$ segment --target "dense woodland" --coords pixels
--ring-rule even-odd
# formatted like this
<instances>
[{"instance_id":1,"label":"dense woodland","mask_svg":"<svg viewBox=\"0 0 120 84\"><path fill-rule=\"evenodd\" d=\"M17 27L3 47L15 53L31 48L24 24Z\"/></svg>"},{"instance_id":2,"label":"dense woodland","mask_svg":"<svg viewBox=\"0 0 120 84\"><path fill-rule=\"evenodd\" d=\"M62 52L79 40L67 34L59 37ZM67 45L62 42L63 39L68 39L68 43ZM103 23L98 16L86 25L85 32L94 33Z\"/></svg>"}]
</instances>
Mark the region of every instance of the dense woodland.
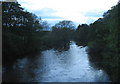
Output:
<instances>
[{"instance_id":1,"label":"dense woodland","mask_svg":"<svg viewBox=\"0 0 120 84\"><path fill-rule=\"evenodd\" d=\"M88 52L90 60L94 66L95 66L99 69L103 69L110 75L110 79L113 81L119 81L118 73L120 57L119 50L120 50L119 43L120 43L119 36L120 31L119 27L120 19L120 12L119 14L120 8L120 3L119 3L115 6L114 6L109 10L103 14L103 18L99 18L98 20L93 23L89 25L85 24L78 25L77 29L72 21L66 21L68 20L61 21L53 26L51 31L47 31L43 30L49 25L46 22L42 21L42 19L34 14L24 10L20 5L18 2L11 2L7 3L3 2L2 5L2 55L3 65L8 66L15 62L16 59L31 55L44 50L52 49L56 49L60 51L69 49L69 47L70 41L74 41L80 46L88 46L87 52Z\"/></svg>"}]
</instances>

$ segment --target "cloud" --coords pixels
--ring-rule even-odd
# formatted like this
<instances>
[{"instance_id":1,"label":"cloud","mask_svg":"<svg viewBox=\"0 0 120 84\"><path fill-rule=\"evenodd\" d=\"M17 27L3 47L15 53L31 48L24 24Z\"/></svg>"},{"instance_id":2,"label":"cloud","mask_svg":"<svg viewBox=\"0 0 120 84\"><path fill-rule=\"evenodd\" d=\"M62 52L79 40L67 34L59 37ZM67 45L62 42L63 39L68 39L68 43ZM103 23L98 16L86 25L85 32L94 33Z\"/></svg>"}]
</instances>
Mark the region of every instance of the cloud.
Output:
<instances>
[{"instance_id":1,"label":"cloud","mask_svg":"<svg viewBox=\"0 0 120 84\"><path fill-rule=\"evenodd\" d=\"M88 24L90 24L97 20L99 20L97 19L101 17L87 17L86 22Z\"/></svg>"},{"instance_id":2,"label":"cloud","mask_svg":"<svg viewBox=\"0 0 120 84\"><path fill-rule=\"evenodd\" d=\"M108 10L113 6L117 4L118 0L18 0L18 1L22 6L23 7L29 11L30 11L38 15L39 16L44 17L42 18L50 21L53 21L53 19L57 21L57 20L61 20L64 19L74 21L76 23L89 23L94 21L100 17L102 17L103 13Z\"/></svg>"},{"instance_id":3,"label":"cloud","mask_svg":"<svg viewBox=\"0 0 120 84\"><path fill-rule=\"evenodd\" d=\"M43 19L64 19L64 18L57 16L42 16Z\"/></svg>"},{"instance_id":4,"label":"cloud","mask_svg":"<svg viewBox=\"0 0 120 84\"><path fill-rule=\"evenodd\" d=\"M50 26L53 26L60 21L63 21L65 19L50 19L46 18L48 19L41 19L46 21L49 22Z\"/></svg>"},{"instance_id":5,"label":"cloud","mask_svg":"<svg viewBox=\"0 0 120 84\"><path fill-rule=\"evenodd\" d=\"M86 12L83 14L85 18L86 16L86 21L84 21L88 24L91 24L92 23L98 19L103 17L104 11L89 11L87 12Z\"/></svg>"},{"instance_id":6,"label":"cloud","mask_svg":"<svg viewBox=\"0 0 120 84\"><path fill-rule=\"evenodd\" d=\"M84 15L87 17L102 17L104 12L104 11L99 12L93 11L88 11L90 12L86 12Z\"/></svg>"},{"instance_id":7,"label":"cloud","mask_svg":"<svg viewBox=\"0 0 120 84\"><path fill-rule=\"evenodd\" d=\"M56 11L50 8L43 8L39 10L34 10L33 13L34 13L41 17L42 19L47 21L52 25L56 23L61 20L64 20L64 18L53 14L57 13L56 12Z\"/></svg>"},{"instance_id":8,"label":"cloud","mask_svg":"<svg viewBox=\"0 0 120 84\"><path fill-rule=\"evenodd\" d=\"M43 9L33 10L32 9L33 13L34 13L41 16L48 16L49 14L49 16L56 12L56 11L51 8L41 8Z\"/></svg>"}]
</instances>

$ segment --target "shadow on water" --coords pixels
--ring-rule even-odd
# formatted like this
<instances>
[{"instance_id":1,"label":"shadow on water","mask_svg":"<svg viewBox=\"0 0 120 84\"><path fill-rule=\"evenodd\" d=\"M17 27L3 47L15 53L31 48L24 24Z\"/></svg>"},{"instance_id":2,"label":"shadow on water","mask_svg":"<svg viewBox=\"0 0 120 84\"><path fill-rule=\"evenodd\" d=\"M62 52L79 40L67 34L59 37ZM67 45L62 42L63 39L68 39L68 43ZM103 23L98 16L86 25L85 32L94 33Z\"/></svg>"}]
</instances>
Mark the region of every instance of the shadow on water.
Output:
<instances>
[{"instance_id":1,"label":"shadow on water","mask_svg":"<svg viewBox=\"0 0 120 84\"><path fill-rule=\"evenodd\" d=\"M50 49L52 50L47 50L42 52L42 54L34 57L29 58L25 58L17 60L17 61L13 66L10 70L3 68L3 81L20 82L110 82L109 79L108 75L102 70L98 70L90 66L90 64L88 56L86 51L86 47L77 46L75 43L76 42L71 42L69 50L60 52L56 50Z\"/></svg>"}]
</instances>

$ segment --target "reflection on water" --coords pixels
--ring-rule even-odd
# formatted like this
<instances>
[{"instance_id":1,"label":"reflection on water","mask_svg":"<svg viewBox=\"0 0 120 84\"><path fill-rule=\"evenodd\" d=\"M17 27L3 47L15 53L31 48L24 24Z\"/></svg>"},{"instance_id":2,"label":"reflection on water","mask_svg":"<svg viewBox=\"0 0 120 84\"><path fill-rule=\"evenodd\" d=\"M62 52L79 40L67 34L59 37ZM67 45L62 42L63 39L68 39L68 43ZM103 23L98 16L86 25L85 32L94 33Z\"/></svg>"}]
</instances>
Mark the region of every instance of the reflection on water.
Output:
<instances>
[{"instance_id":1,"label":"reflection on water","mask_svg":"<svg viewBox=\"0 0 120 84\"><path fill-rule=\"evenodd\" d=\"M4 76L4 79L8 79L10 80L7 81L14 81L31 82L109 82L107 74L102 70L98 70L90 66L89 60L87 55L86 50L85 52L86 47L80 48L82 47L78 47L74 42L71 42L70 49L68 51L60 52L53 50L47 50L42 52L42 55L32 58L25 58L17 61L17 63L13 65L13 69L7 73L7 70L6 73L2 76ZM9 77L10 75L13 76L14 74L14 78L10 79L9 79ZM9 76L8 75L9 73ZM12 80L13 79L15 80Z\"/></svg>"}]
</instances>

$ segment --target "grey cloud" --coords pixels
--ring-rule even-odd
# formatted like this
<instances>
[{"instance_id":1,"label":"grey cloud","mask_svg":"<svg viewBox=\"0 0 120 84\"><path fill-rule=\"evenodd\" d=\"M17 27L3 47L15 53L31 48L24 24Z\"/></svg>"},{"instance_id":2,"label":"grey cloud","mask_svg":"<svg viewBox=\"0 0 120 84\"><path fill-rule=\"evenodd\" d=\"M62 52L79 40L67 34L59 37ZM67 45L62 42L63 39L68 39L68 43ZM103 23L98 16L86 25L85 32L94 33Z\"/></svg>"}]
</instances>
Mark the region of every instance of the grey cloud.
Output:
<instances>
[{"instance_id":1,"label":"grey cloud","mask_svg":"<svg viewBox=\"0 0 120 84\"><path fill-rule=\"evenodd\" d=\"M99 12L94 11L90 11L84 14L86 15L84 16L89 17L102 17L102 16L104 12L103 11Z\"/></svg>"},{"instance_id":2,"label":"grey cloud","mask_svg":"<svg viewBox=\"0 0 120 84\"><path fill-rule=\"evenodd\" d=\"M56 12L57 12L57 11L50 8L42 8L44 9L37 10L33 10L33 14L34 13L39 16L43 19L64 19L62 17L56 16L51 15Z\"/></svg>"},{"instance_id":3,"label":"grey cloud","mask_svg":"<svg viewBox=\"0 0 120 84\"><path fill-rule=\"evenodd\" d=\"M43 16L50 15L56 12L56 11L50 8L42 8L44 9L37 10L33 10L34 13L38 15Z\"/></svg>"},{"instance_id":4,"label":"grey cloud","mask_svg":"<svg viewBox=\"0 0 120 84\"><path fill-rule=\"evenodd\" d=\"M57 16L40 16L44 19L64 19L64 18Z\"/></svg>"}]
</instances>

